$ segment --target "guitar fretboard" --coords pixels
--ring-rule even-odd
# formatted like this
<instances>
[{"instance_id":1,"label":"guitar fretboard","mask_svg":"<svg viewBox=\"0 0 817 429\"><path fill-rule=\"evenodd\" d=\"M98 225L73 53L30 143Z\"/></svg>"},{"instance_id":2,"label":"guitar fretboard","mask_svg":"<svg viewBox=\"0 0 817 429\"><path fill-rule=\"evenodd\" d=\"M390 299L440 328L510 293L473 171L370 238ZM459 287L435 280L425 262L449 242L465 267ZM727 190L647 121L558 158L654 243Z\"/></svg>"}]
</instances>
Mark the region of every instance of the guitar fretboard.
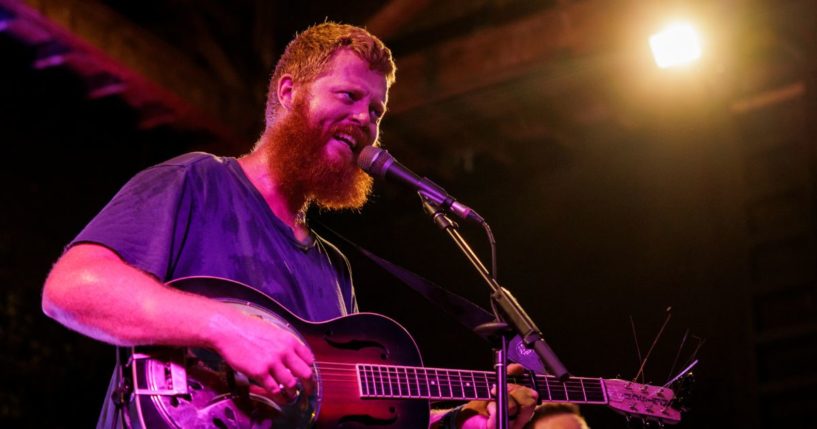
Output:
<instances>
[{"instance_id":1,"label":"guitar fretboard","mask_svg":"<svg viewBox=\"0 0 817 429\"><path fill-rule=\"evenodd\" d=\"M362 398L424 399L443 400L492 400L491 390L496 385L496 375L492 372L383 365L356 364L358 382ZM533 388L538 391L540 398L544 401L557 401L593 404L607 404L607 399L603 379L596 378L573 377L563 383L554 377L537 375L533 378L529 375L507 377L509 382Z\"/></svg>"}]
</instances>

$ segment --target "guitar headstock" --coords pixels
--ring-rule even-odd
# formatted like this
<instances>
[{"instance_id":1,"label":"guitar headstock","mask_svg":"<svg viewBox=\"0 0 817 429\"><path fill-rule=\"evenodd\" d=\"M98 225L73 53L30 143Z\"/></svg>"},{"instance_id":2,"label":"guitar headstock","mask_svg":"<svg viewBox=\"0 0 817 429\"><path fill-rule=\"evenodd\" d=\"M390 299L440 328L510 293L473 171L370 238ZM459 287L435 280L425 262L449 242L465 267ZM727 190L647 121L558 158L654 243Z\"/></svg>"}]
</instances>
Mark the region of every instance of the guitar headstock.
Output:
<instances>
[{"instance_id":1,"label":"guitar headstock","mask_svg":"<svg viewBox=\"0 0 817 429\"><path fill-rule=\"evenodd\" d=\"M675 394L670 388L660 387L636 383L629 381L617 379L604 379L608 400L608 407L626 415L657 421L666 424L677 424L681 419L681 411L674 407Z\"/></svg>"}]
</instances>

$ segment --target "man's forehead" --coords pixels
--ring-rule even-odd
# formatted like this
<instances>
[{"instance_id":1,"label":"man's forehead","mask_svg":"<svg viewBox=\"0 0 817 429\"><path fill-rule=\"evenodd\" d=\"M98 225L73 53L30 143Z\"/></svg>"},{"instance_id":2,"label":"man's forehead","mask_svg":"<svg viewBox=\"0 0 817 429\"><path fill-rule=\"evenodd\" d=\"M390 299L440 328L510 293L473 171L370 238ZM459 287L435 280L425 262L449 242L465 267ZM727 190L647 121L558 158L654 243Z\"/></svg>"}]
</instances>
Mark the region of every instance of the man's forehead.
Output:
<instances>
[{"instance_id":1,"label":"man's forehead","mask_svg":"<svg viewBox=\"0 0 817 429\"><path fill-rule=\"evenodd\" d=\"M334 83L342 83L342 81L359 85L364 85L369 89L377 89L378 93L382 94L382 99L385 101L387 97L388 88L385 74L372 68L369 63L353 51L349 49L338 49L327 62L322 71L313 81L313 83L320 80L327 81Z\"/></svg>"}]
</instances>

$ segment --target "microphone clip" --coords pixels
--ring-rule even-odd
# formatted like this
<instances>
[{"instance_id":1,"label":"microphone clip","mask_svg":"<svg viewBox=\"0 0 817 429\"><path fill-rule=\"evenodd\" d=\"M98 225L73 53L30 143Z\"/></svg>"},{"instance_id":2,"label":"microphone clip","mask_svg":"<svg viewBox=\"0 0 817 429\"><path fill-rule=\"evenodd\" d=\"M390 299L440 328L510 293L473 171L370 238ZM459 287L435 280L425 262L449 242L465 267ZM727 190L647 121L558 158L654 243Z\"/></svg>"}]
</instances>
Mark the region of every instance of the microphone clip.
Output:
<instances>
[{"instance_id":1,"label":"microphone clip","mask_svg":"<svg viewBox=\"0 0 817 429\"><path fill-rule=\"evenodd\" d=\"M459 225L448 217L446 209L439 204L436 203L431 199L422 191L418 191L418 196L419 196L424 210L432 219L437 226L442 230L455 229L459 228Z\"/></svg>"}]
</instances>

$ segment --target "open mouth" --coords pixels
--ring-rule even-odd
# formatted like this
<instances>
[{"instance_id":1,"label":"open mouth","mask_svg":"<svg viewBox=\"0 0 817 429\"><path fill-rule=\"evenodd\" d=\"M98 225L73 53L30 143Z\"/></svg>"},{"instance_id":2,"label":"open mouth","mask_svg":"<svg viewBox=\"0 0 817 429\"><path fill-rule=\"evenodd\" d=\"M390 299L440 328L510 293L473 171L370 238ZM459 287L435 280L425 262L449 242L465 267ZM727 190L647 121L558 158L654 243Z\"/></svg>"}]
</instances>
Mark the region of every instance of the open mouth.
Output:
<instances>
[{"instance_id":1,"label":"open mouth","mask_svg":"<svg viewBox=\"0 0 817 429\"><path fill-rule=\"evenodd\" d=\"M344 133L338 133L333 136L336 140L337 140L347 144L352 152L355 152L356 142L355 138L348 134Z\"/></svg>"}]
</instances>

